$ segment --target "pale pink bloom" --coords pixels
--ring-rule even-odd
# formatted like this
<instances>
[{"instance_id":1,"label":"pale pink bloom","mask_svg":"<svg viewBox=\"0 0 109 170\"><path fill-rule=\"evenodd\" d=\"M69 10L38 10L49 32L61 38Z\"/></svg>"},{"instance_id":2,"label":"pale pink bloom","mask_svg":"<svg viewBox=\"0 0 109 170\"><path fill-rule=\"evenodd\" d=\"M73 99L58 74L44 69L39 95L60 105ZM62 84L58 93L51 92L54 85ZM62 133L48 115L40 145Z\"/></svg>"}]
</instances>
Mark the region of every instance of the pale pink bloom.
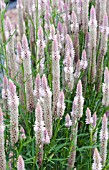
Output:
<instances>
[{"instance_id":1,"label":"pale pink bloom","mask_svg":"<svg viewBox=\"0 0 109 170\"><path fill-rule=\"evenodd\" d=\"M4 10L6 7L6 6L5 2L1 0L0 3L0 11Z\"/></svg>"},{"instance_id":2,"label":"pale pink bloom","mask_svg":"<svg viewBox=\"0 0 109 170\"><path fill-rule=\"evenodd\" d=\"M97 149L98 148L95 148L93 158L94 161L92 165L92 170L102 170L101 159L100 155Z\"/></svg>"},{"instance_id":3,"label":"pale pink bloom","mask_svg":"<svg viewBox=\"0 0 109 170\"><path fill-rule=\"evenodd\" d=\"M85 0L83 1L82 2L82 22L83 30L85 34L88 32L88 16L89 4L89 0Z\"/></svg>"},{"instance_id":4,"label":"pale pink bloom","mask_svg":"<svg viewBox=\"0 0 109 170\"><path fill-rule=\"evenodd\" d=\"M101 56L104 56L106 54L107 50L107 44L109 32L108 19L108 17L106 13L103 18L103 22L101 26L101 39L100 50Z\"/></svg>"},{"instance_id":5,"label":"pale pink bloom","mask_svg":"<svg viewBox=\"0 0 109 170\"><path fill-rule=\"evenodd\" d=\"M3 99L7 99L8 97L9 90L8 89L8 80L6 76L4 76L3 81L3 86L2 93L2 97Z\"/></svg>"},{"instance_id":6,"label":"pale pink bloom","mask_svg":"<svg viewBox=\"0 0 109 170\"><path fill-rule=\"evenodd\" d=\"M81 72L81 68L80 61L79 59L76 65L76 69L74 75L75 78L79 78Z\"/></svg>"},{"instance_id":7,"label":"pale pink bloom","mask_svg":"<svg viewBox=\"0 0 109 170\"><path fill-rule=\"evenodd\" d=\"M24 33L22 40L22 47L23 49L22 54L23 60L24 72L24 76L26 91L26 93L27 107L28 111L29 111L31 112L34 108L34 103L33 88L33 83L32 76L31 61L31 54L29 49L26 35Z\"/></svg>"},{"instance_id":8,"label":"pale pink bloom","mask_svg":"<svg viewBox=\"0 0 109 170\"><path fill-rule=\"evenodd\" d=\"M100 5L99 14L99 24L102 25L103 21L104 14L105 16L106 14L106 4L107 0L99 0Z\"/></svg>"},{"instance_id":9,"label":"pale pink bloom","mask_svg":"<svg viewBox=\"0 0 109 170\"><path fill-rule=\"evenodd\" d=\"M93 122L93 120L91 116L91 112L89 108L87 108L86 113L86 124L92 124Z\"/></svg>"},{"instance_id":10,"label":"pale pink bloom","mask_svg":"<svg viewBox=\"0 0 109 170\"><path fill-rule=\"evenodd\" d=\"M18 42L17 45L17 59L19 64L21 64L23 62L22 53L22 47L20 42Z\"/></svg>"},{"instance_id":11,"label":"pale pink bloom","mask_svg":"<svg viewBox=\"0 0 109 170\"><path fill-rule=\"evenodd\" d=\"M96 128L97 120L97 118L96 111L93 115L92 119L93 123L92 124L93 128ZM93 135L93 142L96 143L97 141L97 137L98 129L96 129L95 133Z\"/></svg>"},{"instance_id":12,"label":"pale pink bloom","mask_svg":"<svg viewBox=\"0 0 109 170\"><path fill-rule=\"evenodd\" d=\"M55 28L53 24L51 25L50 26L50 34L49 38L50 40L54 40L55 36Z\"/></svg>"},{"instance_id":13,"label":"pale pink bloom","mask_svg":"<svg viewBox=\"0 0 109 170\"><path fill-rule=\"evenodd\" d=\"M83 49L82 56L80 63L81 68L85 70L86 69L88 64L86 56L86 51L84 50Z\"/></svg>"},{"instance_id":14,"label":"pale pink bloom","mask_svg":"<svg viewBox=\"0 0 109 170\"><path fill-rule=\"evenodd\" d=\"M9 93L8 84L8 80L6 76L4 76L3 81L3 86L2 93L3 105L4 109L8 110L8 97Z\"/></svg>"},{"instance_id":15,"label":"pale pink bloom","mask_svg":"<svg viewBox=\"0 0 109 170\"><path fill-rule=\"evenodd\" d=\"M73 44L71 37L67 34L66 37L66 55L69 55L71 58L71 62L73 67L74 54L75 55Z\"/></svg>"},{"instance_id":16,"label":"pale pink bloom","mask_svg":"<svg viewBox=\"0 0 109 170\"><path fill-rule=\"evenodd\" d=\"M58 3L58 11L60 15L63 11L64 9L64 4L63 0L59 0Z\"/></svg>"},{"instance_id":17,"label":"pale pink bloom","mask_svg":"<svg viewBox=\"0 0 109 170\"><path fill-rule=\"evenodd\" d=\"M56 117L57 113L57 107L58 97L60 90L60 57L59 52L57 39L54 39L52 49L53 49L52 52L52 74L53 76L52 81L53 87L52 85L53 89L53 115L55 115Z\"/></svg>"},{"instance_id":18,"label":"pale pink bloom","mask_svg":"<svg viewBox=\"0 0 109 170\"><path fill-rule=\"evenodd\" d=\"M0 109L0 170L6 170L6 162L5 155L4 142L4 127L3 118L3 114L1 108Z\"/></svg>"},{"instance_id":19,"label":"pale pink bloom","mask_svg":"<svg viewBox=\"0 0 109 170\"><path fill-rule=\"evenodd\" d=\"M10 132L11 142L13 146L18 140L18 132L19 134L18 125L18 113L19 99L16 92L16 87L12 81L10 79L9 84L9 94L8 98L9 102L8 100L9 105L10 115Z\"/></svg>"},{"instance_id":20,"label":"pale pink bloom","mask_svg":"<svg viewBox=\"0 0 109 170\"><path fill-rule=\"evenodd\" d=\"M44 39L43 30L41 26L38 30L38 34L37 47L37 62L39 62L38 66L40 73L43 73L44 65L45 58L44 53L45 43Z\"/></svg>"},{"instance_id":21,"label":"pale pink bloom","mask_svg":"<svg viewBox=\"0 0 109 170\"><path fill-rule=\"evenodd\" d=\"M60 22L58 22L58 24L57 28L59 32L59 34L62 34L63 30L62 23Z\"/></svg>"},{"instance_id":22,"label":"pale pink bloom","mask_svg":"<svg viewBox=\"0 0 109 170\"><path fill-rule=\"evenodd\" d=\"M100 142L101 146L100 149L100 153L102 160L102 164L104 168L106 162L107 152L108 138L108 133L107 118L105 113L102 119L102 128L100 132Z\"/></svg>"},{"instance_id":23,"label":"pale pink bloom","mask_svg":"<svg viewBox=\"0 0 109 170\"><path fill-rule=\"evenodd\" d=\"M68 113L65 118L65 125L68 129L72 124L72 122Z\"/></svg>"},{"instance_id":24,"label":"pale pink bloom","mask_svg":"<svg viewBox=\"0 0 109 170\"><path fill-rule=\"evenodd\" d=\"M21 155L18 157L17 168L17 170L25 170L25 166L24 161Z\"/></svg>"},{"instance_id":25,"label":"pale pink bloom","mask_svg":"<svg viewBox=\"0 0 109 170\"><path fill-rule=\"evenodd\" d=\"M73 10L71 17L72 17L71 20L72 18L71 30L72 32L77 33L78 33L79 29L79 25L77 21L77 17L74 11Z\"/></svg>"},{"instance_id":26,"label":"pale pink bloom","mask_svg":"<svg viewBox=\"0 0 109 170\"><path fill-rule=\"evenodd\" d=\"M69 55L65 57L67 58L64 60L64 65L65 65L64 69L65 75L65 82L67 86L68 84L68 87L71 91L73 88L74 84L74 80L73 69L71 57Z\"/></svg>"},{"instance_id":27,"label":"pale pink bloom","mask_svg":"<svg viewBox=\"0 0 109 170\"><path fill-rule=\"evenodd\" d=\"M41 96L43 97L42 99L43 101L44 119L45 126L48 132L49 137L51 138L52 136L52 108L51 110L52 104L52 92L51 92L49 87L48 84L47 79L45 75L43 75L42 80ZM40 99L41 101L41 98Z\"/></svg>"},{"instance_id":28,"label":"pale pink bloom","mask_svg":"<svg viewBox=\"0 0 109 170\"><path fill-rule=\"evenodd\" d=\"M64 94L62 90L59 94L57 105L57 113L58 117L62 118L63 114L64 116L65 107L64 98Z\"/></svg>"},{"instance_id":29,"label":"pale pink bloom","mask_svg":"<svg viewBox=\"0 0 109 170\"><path fill-rule=\"evenodd\" d=\"M21 139L25 139L26 138L25 131L23 127L21 127L20 130L21 133L20 136Z\"/></svg>"},{"instance_id":30,"label":"pale pink bloom","mask_svg":"<svg viewBox=\"0 0 109 170\"><path fill-rule=\"evenodd\" d=\"M6 54L8 58L7 57L8 61L8 72L11 78L15 79L16 74L17 70L17 66L15 53L14 48L14 42L15 38L13 34L14 34L14 28L13 30L12 25L10 19L7 17L6 16L5 23L5 33L6 39L7 41L10 37L10 39L6 46Z\"/></svg>"},{"instance_id":31,"label":"pale pink bloom","mask_svg":"<svg viewBox=\"0 0 109 170\"><path fill-rule=\"evenodd\" d=\"M23 7L23 5L22 0L17 0L17 6L15 7L22 9Z\"/></svg>"},{"instance_id":32,"label":"pale pink bloom","mask_svg":"<svg viewBox=\"0 0 109 170\"><path fill-rule=\"evenodd\" d=\"M92 6L90 13L90 17L89 28L89 52L88 56L90 57L90 67L92 79L92 81L95 81L96 73L96 51L97 37L97 26L96 13L95 8Z\"/></svg>"},{"instance_id":33,"label":"pale pink bloom","mask_svg":"<svg viewBox=\"0 0 109 170\"><path fill-rule=\"evenodd\" d=\"M41 82L40 75L38 73L35 80L35 88L34 93L35 99L35 103L37 103L41 96L40 92L41 88Z\"/></svg>"},{"instance_id":34,"label":"pale pink bloom","mask_svg":"<svg viewBox=\"0 0 109 170\"><path fill-rule=\"evenodd\" d=\"M77 103L77 110L76 115L79 120L82 116L83 114L83 109L84 99L82 95L82 84L80 79L77 85L76 94L76 95L74 99L75 103Z\"/></svg>"},{"instance_id":35,"label":"pale pink bloom","mask_svg":"<svg viewBox=\"0 0 109 170\"><path fill-rule=\"evenodd\" d=\"M47 90L48 84L47 79L45 74L43 74L42 79L41 83L42 82L41 86L42 84L42 88L45 92Z\"/></svg>"},{"instance_id":36,"label":"pale pink bloom","mask_svg":"<svg viewBox=\"0 0 109 170\"><path fill-rule=\"evenodd\" d=\"M107 67L106 66L104 73L104 82L102 88L103 96L102 103L103 105L108 106L109 104L109 71Z\"/></svg>"},{"instance_id":37,"label":"pale pink bloom","mask_svg":"<svg viewBox=\"0 0 109 170\"><path fill-rule=\"evenodd\" d=\"M17 6L15 7L17 7L18 15L18 24L20 32L20 40L25 32L25 24L23 16L23 11L24 13L23 9L23 5L22 0L18 0L17 2Z\"/></svg>"},{"instance_id":38,"label":"pale pink bloom","mask_svg":"<svg viewBox=\"0 0 109 170\"><path fill-rule=\"evenodd\" d=\"M49 144L50 142L50 137L49 137L47 129L46 128L43 130L43 134L42 141L44 144Z\"/></svg>"},{"instance_id":39,"label":"pale pink bloom","mask_svg":"<svg viewBox=\"0 0 109 170\"><path fill-rule=\"evenodd\" d=\"M96 127L97 119L96 111L93 115L93 124L92 124L94 128Z\"/></svg>"},{"instance_id":40,"label":"pale pink bloom","mask_svg":"<svg viewBox=\"0 0 109 170\"><path fill-rule=\"evenodd\" d=\"M5 24L5 31L6 39L8 40L9 37L12 36L13 32L12 27L12 25L9 18L10 17L6 17Z\"/></svg>"},{"instance_id":41,"label":"pale pink bloom","mask_svg":"<svg viewBox=\"0 0 109 170\"><path fill-rule=\"evenodd\" d=\"M42 137L44 126L43 115L41 106L39 102L38 102L36 106L35 115L35 119L36 117L34 128L36 140L36 144L39 145L43 144L42 143Z\"/></svg>"}]
</instances>

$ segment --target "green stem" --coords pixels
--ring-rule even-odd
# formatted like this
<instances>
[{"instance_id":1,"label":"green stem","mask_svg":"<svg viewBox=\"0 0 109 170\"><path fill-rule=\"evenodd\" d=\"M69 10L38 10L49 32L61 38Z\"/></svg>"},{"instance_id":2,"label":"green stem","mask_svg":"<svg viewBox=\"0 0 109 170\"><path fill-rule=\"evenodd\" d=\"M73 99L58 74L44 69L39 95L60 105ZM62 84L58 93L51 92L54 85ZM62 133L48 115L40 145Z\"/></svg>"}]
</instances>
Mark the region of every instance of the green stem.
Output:
<instances>
[{"instance_id":1,"label":"green stem","mask_svg":"<svg viewBox=\"0 0 109 170\"><path fill-rule=\"evenodd\" d=\"M90 137L90 146L92 146L92 140L93 142L92 134L92 130L90 126L89 125ZM90 147L90 170L92 170L92 149Z\"/></svg>"}]
</instances>

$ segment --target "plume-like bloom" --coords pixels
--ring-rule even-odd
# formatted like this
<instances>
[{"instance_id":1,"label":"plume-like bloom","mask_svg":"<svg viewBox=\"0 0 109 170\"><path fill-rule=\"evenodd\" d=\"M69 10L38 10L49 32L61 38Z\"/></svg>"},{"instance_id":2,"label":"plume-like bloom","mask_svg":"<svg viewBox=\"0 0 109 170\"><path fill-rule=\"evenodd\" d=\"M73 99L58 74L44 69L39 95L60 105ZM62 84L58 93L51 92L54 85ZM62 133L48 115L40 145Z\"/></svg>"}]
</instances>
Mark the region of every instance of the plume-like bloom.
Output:
<instances>
[{"instance_id":1,"label":"plume-like bloom","mask_svg":"<svg viewBox=\"0 0 109 170\"><path fill-rule=\"evenodd\" d=\"M93 128L96 128L97 120L97 118L96 111L93 115L92 119L93 123L92 124ZM97 139L97 133L98 131L97 128L93 136L93 142L96 143Z\"/></svg>"},{"instance_id":2,"label":"plume-like bloom","mask_svg":"<svg viewBox=\"0 0 109 170\"><path fill-rule=\"evenodd\" d=\"M22 73L23 73L22 67L23 65L22 51L22 47L20 42L18 42L17 47L17 54L18 68L18 82L21 87L19 90L19 96L21 104L24 105L24 90L25 89L24 82L24 78Z\"/></svg>"},{"instance_id":3,"label":"plume-like bloom","mask_svg":"<svg viewBox=\"0 0 109 170\"><path fill-rule=\"evenodd\" d=\"M50 26L50 34L49 38L50 40L54 40L55 36L55 28L53 24L51 25Z\"/></svg>"},{"instance_id":4,"label":"plume-like bloom","mask_svg":"<svg viewBox=\"0 0 109 170\"><path fill-rule=\"evenodd\" d=\"M71 58L71 66L73 66L74 56L75 52L74 51L73 43L71 38L67 33L66 38L66 56L70 56Z\"/></svg>"},{"instance_id":5,"label":"plume-like bloom","mask_svg":"<svg viewBox=\"0 0 109 170\"><path fill-rule=\"evenodd\" d=\"M1 0L0 3L0 11L4 10L6 7L6 6L5 2Z\"/></svg>"},{"instance_id":6,"label":"plume-like bloom","mask_svg":"<svg viewBox=\"0 0 109 170\"><path fill-rule=\"evenodd\" d=\"M77 85L76 94L76 95L74 99L74 101L77 105L77 109L75 113L75 114L79 120L82 116L83 114L83 109L84 99L82 95L82 84L80 79Z\"/></svg>"},{"instance_id":7,"label":"plume-like bloom","mask_svg":"<svg viewBox=\"0 0 109 170\"><path fill-rule=\"evenodd\" d=\"M19 134L18 127L18 111L19 101L18 97L16 93L16 87L11 80L10 82L9 80L9 98L8 96L9 103L10 117L10 131L11 143L13 147L14 145L18 140L18 132Z\"/></svg>"},{"instance_id":8,"label":"plume-like bloom","mask_svg":"<svg viewBox=\"0 0 109 170\"><path fill-rule=\"evenodd\" d=\"M17 168L17 170L25 170L25 166L24 161L21 155L18 157Z\"/></svg>"},{"instance_id":9,"label":"plume-like bloom","mask_svg":"<svg viewBox=\"0 0 109 170\"><path fill-rule=\"evenodd\" d=\"M14 79L16 75L17 67L16 62L16 58L14 50L14 34L13 36L14 31L12 27L12 25L9 18L7 17L5 21L5 33L6 39L7 41L10 37L9 43L8 41L6 48L7 46L7 53L8 67L8 72L10 76L10 77Z\"/></svg>"},{"instance_id":10,"label":"plume-like bloom","mask_svg":"<svg viewBox=\"0 0 109 170\"><path fill-rule=\"evenodd\" d=\"M18 16L18 21L20 33L20 40L25 32L25 25L23 17L23 5L22 0L17 0L17 4Z\"/></svg>"},{"instance_id":11,"label":"plume-like bloom","mask_svg":"<svg viewBox=\"0 0 109 170\"><path fill-rule=\"evenodd\" d=\"M34 108L34 104L33 89L32 77L31 62L31 57L30 59L31 54L29 50L27 39L25 35L23 35L22 42L23 51L22 52L23 60L24 72L24 76L26 91L27 108L27 109L29 109L27 110L31 112Z\"/></svg>"},{"instance_id":12,"label":"plume-like bloom","mask_svg":"<svg viewBox=\"0 0 109 170\"><path fill-rule=\"evenodd\" d=\"M105 113L102 119L102 128L100 134L100 143L101 145L100 150L100 154L102 159L102 163L103 167L105 166L107 154L107 150L108 138L108 134L107 119L106 115Z\"/></svg>"},{"instance_id":13,"label":"plume-like bloom","mask_svg":"<svg viewBox=\"0 0 109 170\"><path fill-rule=\"evenodd\" d=\"M98 10L100 10L99 19L99 25L101 26L103 23L103 18L106 14L106 4L108 0L99 0L100 5L100 9Z\"/></svg>"},{"instance_id":14,"label":"plume-like bloom","mask_svg":"<svg viewBox=\"0 0 109 170\"><path fill-rule=\"evenodd\" d=\"M108 106L109 104L109 71L107 67L106 66L104 73L104 82L102 88L103 96L102 103L104 106Z\"/></svg>"},{"instance_id":15,"label":"plume-like bloom","mask_svg":"<svg viewBox=\"0 0 109 170\"><path fill-rule=\"evenodd\" d=\"M107 50L107 44L109 32L108 21L108 17L106 13L103 18L103 22L100 28L101 28L101 37L100 50L100 54L101 56L99 57L102 57L106 54Z\"/></svg>"},{"instance_id":16,"label":"plume-like bloom","mask_svg":"<svg viewBox=\"0 0 109 170\"><path fill-rule=\"evenodd\" d=\"M37 62L39 62L39 67L40 73L43 73L44 65L45 58L44 57L44 52L45 44L43 36L43 31L41 26L38 31L38 35L37 48L38 48L37 53Z\"/></svg>"},{"instance_id":17,"label":"plume-like bloom","mask_svg":"<svg viewBox=\"0 0 109 170\"><path fill-rule=\"evenodd\" d=\"M92 124L93 120L91 116L91 112L89 108L87 108L86 113L86 124Z\"/></svg>"},{"instance_id":18,"label":"plume-like bloom","mask_svg":"<svg viewBox=\"0 0 109 170\"><path fill-rule=\"evenodd\" d=\"M76 65L76 69L74 75L75 78L78 79L80 75L81 71L81 67L80 63L81 64L79 59Z\"/></svg>"},{"instance_id":19,"label":"plume-like bloom","mask_svg":"<svg viewBox=\"0 0 109 170\"><path fill-rule=\"evenodd\" d=\"M89 0L85 0L83 1L82 2L82 22L83 30L85 34L88 32L88 16L89 4Z\"/></svg>"},{"instance_id":20,"label":"plume-like bloom","mask_svg":"<svg viewBox=\"0 0 109 170\"><path fill-rule=\"evenodd\" d=\"M2 96L3 102L3 106L6 111L8 110L8 97L9 93L8 84L8 80L6 76L5 75L3 79L3 83Z\"/></svg>"},{"instance_id":21,"label":"plume-like bloom","mask_svg":"<svg viewBox=\"0 0 109 170\"><path fill-rule=\"evenodd\" d=\"M86 51L84 50L83 49L82 56L80 63L81 69L85 70L86 69L88 64L86 56Z\"/></svg>"},{"instance_id":22,"label":"plume-like bloom","mask_svg":"<svg viewBox=\"0 0 109 170\"><path fill-rule=\"evenodd\" d=\"M90 17L89 28L89 49L90 63L90 69L89 67L92 79L92 81L95 81L96 73L96 45L97 41L96 43L97 39L97 26L96 13L95 8L92 6L90 13Z\"/></svg>"},{"instance_id":23,"label":"plume-like bloom","mask_svg":"<svg viewBox=\"0 0 109 170\"><path fill-rule=\"evenodd\" d=\"M103 71L102 73L103 67L103 65L104 57L107 51L107 44L109 31L108 24L108 19L107 15L104 15L103 19L103 23L101 27L101 35L100 39L101 37L100 46L100 52L97 62L98 60L97 65L97 90L99 90L101 86L102 81L102 77Z\"/></svg>"},{"instance_id":24,"label":"plume-like bloom","mask_svg":"<svg viewBox=\"0 0 109 170\"><path fill-rule=\"evenodd\" d=\"M35 82L35 90L34 91L35 101L36 105L41 96L40 92L41 86L41 81L39 73L36 77Z\"/></svg>"},{"instance_id":25,"label":"plume-like bloom","mask_svg":"<svg viewBox=\"0 0 109 170\"><path fill-rule=\"evenodd\" d=\"M40 148L39 149L38 156L38 162L39 166L41 166L43 158L43 136L44 126L43 115L41 106L39 102L38 102L36 106L35 115L35 117L36 119L34 128L36 141L36 147Z\"/></svg>"},{"instance_id":26,"label":"plume-like bloom","mask_svg":"<svg viewBox=\"0 0 109 170\"><path fill-rule=\"evenodd\" d=\"M43 115L41 106L39 102L38 102L36 106L35 115L36 119L34 128L36 140L36 144L39 145L41 145L42 141L42 134L44 126Z\"/></svg>"},{"instance_id":27,"label":"plume-like bloom","mask_svg":"<svg viewBox=\"0 0 109 170\"><path fill-rule=\"evenodd\" d=\"M42 142L45 144L49 144L50 142L50 137L49 137L47 129L45 128L43 132Z\"/></svg>"},{"instance_id":28,"label":"plume-like bloom","mask_svg":"<svg viewBox=\"0 0 109 170\"><path fill-rule=\"evenodd\" d=\"M30 1L29 10L29 11L31 18L32 22L29 23L30 27L30 47L33 55L35 56L35 51L36 53L35 48L35 37L36 33L35 35L36 23L36 12L37 14L36 9L36 2L37 1L34 0Z\"/></svg>"},{"instance_id":29,"label":"plume-like bloom","mask_svg":"<svg viewBox=\"0 0 109 170\"><path fill-rule=\"evenodd\" d=\"M102 170L101 159L100 155L97 149L98 148L95 148L93 158L94 161L92 165L92 170Z\"/></svg>"},{"instance_id":30,"label":"plume-like bloom","mask_svg":"<svg viewBox=\"0 0 109 170\"><path fill-rule=\"evenodd\" d=\"M58 97L60 90L60 62L59 64L60 60L60 57L58 49L58 43L56 38L53 42L53 46L52 57L52 73L53 77L52 81L53 87L53 115L56 116L57 114L57 107Z\"/></svg>"},{"instance_id":31,"label":"plume-like bloom","mask_svg":"<svg viewBox=\"0 0 109 170\"><path fill-rule=\"evenodd\" d=\"M45 126L47 130L49 137L50 139L52 136L52 108L51 110L52 102L52 92L51 92L49 87L48 86L47 79L45 75L43 75L42 80L42 90L44 102L44 118Z\"/></svg>"},{"instance_id":32,"label":"plume-like bloom","mask_svg":"<svg viewBox=\"0 0 109 170\"><path fill-rule=\"evenodd\" d=\"M64 68L65 78L65 82L69 89L72 90L74 85L74 81L73 68L71 60L71 58L68 54L68 56L66 56L66 58L64 62L65 67Z\"/></svg>"},{"instance_id":33,"label":"plume-like bloom","mask_svg":"<svg viewBox=\"0 0 109 170\"><path fill-rule=\"evenodd\" d=\"M71 18L72 16L72 23L71 28L74 35L74 40L73 41L75 52L75 61L77 64L79 57L79 26L77 20L77 16L73 10L72 14Z\"/></svg>"},{"instance_id":34,"label":"plume-like bloom","mask_svg":"<svg viewBox=\"0 0 109 170\"><path fill-rule=\"evenodd\" d=\"M26 137L24 128L21 126L20 131L21 135L20 133L20 138L23 139L27 138Z\"/></svg>"},{"instance_id":35,"label":"plume-like bloom","mask_svg":"<svg viewBox=\"0 0 109 170\"><path fill-rule=\"evenodd\" d=\"M5 155L4 142L4 127L3 118L3 114L1 108L0 109L0 170L6 170L6 162Z\"/></svg>"},{"instance_id":36,"label":"plume-like bloom","mask_svg":"<svg viewBox=\"0 0 109 170\"><path fill-rule=\"evenodd\" d=\"M59 94L57 105L57 114L59 118L62 118L63 114L64 116L65 107L64 98L64 94L62 90Z\"/></svg>"},{"instance_id":37,"label":"plume-like bloom","mask_svg":"<svg viewBox=\"0 0 109 170\"><path fill-rule=\"evenodd\" d=\"M71 128L72 122L69 114L67 114L65 118L65 126L69 128L70 126Z\"/></svg>"}]
</instances>

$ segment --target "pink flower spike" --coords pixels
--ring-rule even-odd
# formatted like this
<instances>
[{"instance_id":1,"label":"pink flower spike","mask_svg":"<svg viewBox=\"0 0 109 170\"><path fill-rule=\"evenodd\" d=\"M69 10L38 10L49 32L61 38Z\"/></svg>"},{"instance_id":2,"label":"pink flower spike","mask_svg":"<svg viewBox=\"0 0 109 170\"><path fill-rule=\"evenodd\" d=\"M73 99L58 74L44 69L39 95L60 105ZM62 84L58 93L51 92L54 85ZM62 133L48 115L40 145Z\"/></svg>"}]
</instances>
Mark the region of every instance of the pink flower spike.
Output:
<instances>
[{"instance_id":1,"label":"pink flower spike","mask_svg":"<svg viewBox=\"0 0 109 170\"><path fill-rule=\"evenodd\" d=\"M10 93L15 93L16 91L16 87L12 81L10 79L9 81L9 87Z\"/></svg>"},{"instance_id":2,"label":"pink flower spike","mask_svg":"<svg viewBox=\"0 0 109 170\"><path fill-rule=\"evenodd\" d=\"M6 162L5 155L4 142L4 128L3 115L1 108L0 109L0 170L6 170Z\"/></svg>"},{"instance_id":3,"label":"pink flower spike","mask_svg":"<svg viewBox=\"0 0 109 170\"><path fill-rule=\"evenodd\" d=\"M38 30L38 39L43 40L43 31L41 26Z\"/></svg>"},{"instance_id":4,"label":"pink flower spike","mask_svg":"<svg viewBox=\"0 0 109 170\"><path fill-rule=\"evenodd\" d=\"M4 76L3 81L3 87L5 90L8 89L8 80L6 76Z\"/></svg>"},{"instance_id":5,"label":"pink flower spike","mask_svg":"<svg viewBox=\"0 0 109 170\"><path fill-rule=\"evenodd\" d=\"M47 129L45 128L44 128L42 141L44 144L49 144L50 142L50 140Z\"/></svg>"},{"instance_id":6,"label":"pink flower spike","mask_svg":"<svg viewBox=\"0 0 109 170\"><path fill-rule=\"evenodd\" d=\"M17 51L19 56L21 56L22 48L21 43L19 41L17 44Z\"/></svg>"},{"instance_id":7,"label":"pink flower spike","mask_svg":"<svg viewBox=\"0 0 109 170\"><path fill-rule=\"evenodd\" d=\"M72 122L68 113L65 118L65 126L69 128L72 124Z\"/></svg>"},{"instance_id":8,"label":"pink flower spike","mask_svg":"<svg viewBox=\"0 0 109 170\"><path fill-rule=\"evenodd\" d=\"M65 107L64 98L64 94L62 90L59 95L58 101L57 104L57 113L58 117L62 118L63 114L64 116Z\"/></svg>"},{"instance_id":9,"label":"pink flower spike","mask_svg":"<svg viewBox=\"0 0 109 170\"><path fill-rule=\"evenodd\" d=\"M95 148L93 157L94 163L92 165L92 170L102 170L101 159L100 155L97 149L98 148Z\"/></svg>"},{"instance_id":10,"label":"pink flower spike","mask_svg":"<svg viewBox=\"0 0 109 170\"><path fill-rule=\"evenodd\" d=\"M91 124L93 121L91 116L91 112L89 108L87 108L86 113L86 124Z\"/></svg>"},{"instance_id":11,"label":"pink flower spike","mask_svg":"<svg viewBox=\"0 0 109 170\"><path fill-rule=\"evenodd\" d=\"M20 9L24 9L23 8L22 0L17 0L17 6L16 7Z\"/></svg>"},{"instance_id":12,"label":"pink flower spike","mask_svg":"<svg viewBox=\"0 0 109 170\"><path fill-rule=\"evenodd\" d=\"M85 70L86 69L88 64L86 56L86 51L84 49L82 53L82 58L80 64L81 68Z\"/></svg>"},{"instance_id":13,"label":"pink flower spike","mask_svg":"<svg viewBox=\"0 0 109 170\"><path fill-rule=\"evenodd\" d=\"M43 74L42 79L42 87L45 91L46 90L48 85L46 76L47 75Z\"/></svg>"},{"instance_id":14,"label":"pink flower spike","mask_svg":"<svg viewBox=\"0 0 109 170\"><path fill-rule=\"evenodd\" d=\"M77 88L76 93L78 96L82 96L82 83L80 79L77 85Z\"/></svg>"},{"instance_id":15,"label":"pink flower spike","mask_svg":"<svg viewBox=\"0 0 109 170\"><path fill-rule=\"evenodd\" d=\"M24 34L22 38L22 46L24 50L28 50L28 43L26 35Z\"/></svg>"},{"instance_id":16,"label":"pink flower spike","mask_svg":"<svg viewBox=\"0 0 109 170\"><path fill-rule=\"evenodd\" d=\"M6 24L5 25L6 31L9 31L9 33L12 29L12 25L9 18L10 17L6 17Z\"/></svg>"},{"instance_id":17,"label":"pink flower spike","mask_svg":"<svg viewBox=\"0 0 109 170\"><path fill-rule=\"evenodd\" d=\"M96 12L94 7L92 6L90 13L90 20L96 20Z\"/></svg>"},{"instance_id":18,"label":"pink flower spike","mask_svg":"<svg viewBox=\"0 0 109 170\"><path fill-rule=\"evenodd\" d=\"M93 115L93 124L91 124L95 127L94 128L96 127L97 119L96 111Z\"/></svg>"},{"instance_id":19,"label":"pink flower spike","mask_svg":"<svg viewBox=\"0 0 109 170\"><path fill-rule=\"evenodd\" d=\"M24 160L23 159L21 155L18 157L17 170L25 170Z\"/></svg>"},{"instance_id":20,"label":"pink flower spike","mask_svg":"<svg viewBox=\"0 0 109 170\"><path fill-rule=\"evenodd\" d=\"M60 22L58 22L58 28L57 28L60 34L62 34L62 23Z\"/></svg>"}]
</instances>

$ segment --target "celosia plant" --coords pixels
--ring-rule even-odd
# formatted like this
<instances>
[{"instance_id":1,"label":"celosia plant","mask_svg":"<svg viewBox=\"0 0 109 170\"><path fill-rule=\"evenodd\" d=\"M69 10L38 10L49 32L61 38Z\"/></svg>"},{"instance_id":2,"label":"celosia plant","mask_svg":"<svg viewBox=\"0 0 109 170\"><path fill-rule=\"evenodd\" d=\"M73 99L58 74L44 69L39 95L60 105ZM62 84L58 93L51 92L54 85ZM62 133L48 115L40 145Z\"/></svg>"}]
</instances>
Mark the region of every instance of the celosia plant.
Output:
<instances>
[{"instance_id":1,"label":"celosia plant","mask_svg":"<svg viewBox=\"0 0 109 170\"><path fill-rule=\"evenodd\" d=\"M108 25L109 9L109 0L30 0L17 0L16 10L8 11L6 7L7 3L2 0L0 2L0 93L0 105L2 112L0 109L0 170L29 170L72 170L109 170L108 127L109 105L109 46L108 39L109 29ZM10 17L14 12L14 17Z\"/></svg>"}]
</instances>

